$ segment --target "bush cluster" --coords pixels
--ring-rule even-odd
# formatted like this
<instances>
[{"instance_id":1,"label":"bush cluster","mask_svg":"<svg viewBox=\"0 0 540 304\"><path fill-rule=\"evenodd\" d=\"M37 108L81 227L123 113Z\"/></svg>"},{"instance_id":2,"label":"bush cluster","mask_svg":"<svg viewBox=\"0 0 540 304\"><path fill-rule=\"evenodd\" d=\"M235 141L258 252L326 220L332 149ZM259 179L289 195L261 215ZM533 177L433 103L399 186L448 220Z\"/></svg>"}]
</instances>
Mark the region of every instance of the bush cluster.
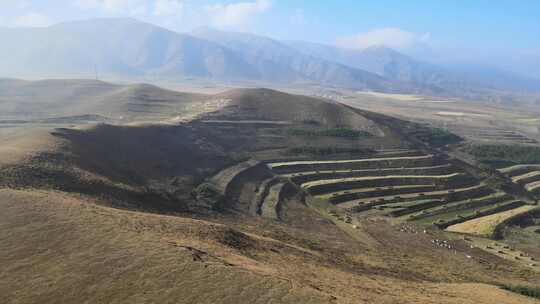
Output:
<instances>
[{"instance_id":1,"label":"bush cluster","mask_svg":"<svg viewBox=\"0 0 540 304\"><path fill-rule=\"evenodd\" d=\"M320 136L329 137L334 137L350 139L357 139L361 137L367 137L372 136L368 132L346 128L333 128L329 129L289 129L289 134L294 136L313 137L322 137Z\"/></svg>"},{"instance_id":2,"label":"bush cluster","mask_svg":"<svg viewBox=\"0 0 540 304\"><path fill-rule=\"evenodd\" d=\"M534 287L518 286L514 286L504 285L500 287L502 288L509 291L510 291L526 296L532 297L533 298L540 299L540 287Z\"/></svg>"},{"instance_id":3,"label":"bush cluster","mask_svg":"<svg viewBox=\"0 0 540 304\"><path fill-rule=\"evenodd\" d=\"M432 146L442 146L459 142L463 139L462 138L448 131L442 129L425 127L420 129L416 130L414 136L418 139Z\"/></svg>"},{"instance_id":4,"label":"bush cluster","mask_svg":"<svg viewBox=\"0 0 540 304\"><path fill-rule=\"evenodd\" d=\"M366 148L355 148L333 147L324 147L304 146L299 147L293 147L286 150L286 154L292 155L305 154L309 154L321 156L344 153L368 155L374 153L374 151Z\"/></svg>"},{"instance_id":5,"label":"bush cluster","mask_svg":"<svg viewBox=\"0 0 540 304\"><path fill-rule=\"evenodd\" d=\"M465 151L484 163L509 162L519 164L540 164L540 148L531 146L507 145L470 145L465 150Z\"/></svg>"}]
</instances>

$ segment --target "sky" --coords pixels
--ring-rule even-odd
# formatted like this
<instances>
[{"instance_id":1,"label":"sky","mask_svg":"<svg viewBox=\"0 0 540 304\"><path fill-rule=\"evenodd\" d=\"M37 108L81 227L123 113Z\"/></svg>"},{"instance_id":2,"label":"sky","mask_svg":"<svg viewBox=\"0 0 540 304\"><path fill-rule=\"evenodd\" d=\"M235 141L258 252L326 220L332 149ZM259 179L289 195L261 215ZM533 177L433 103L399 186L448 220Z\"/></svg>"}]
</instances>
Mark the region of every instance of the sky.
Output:
<instances>
[{"instance_id":1,"label":"sky","mask_svg":"<svg viewBox=\"0 0 540 304\"><path fill-rule=\"evenodd\" d=\"M0 26L45 26L60 22L101 17L131 17L162 26L181 32L188 32L196 27L207 26L225 30L252 32L285 40L303 40L336 45L349 48L363 48L373 45L384 45L409 54L440 61L473 61L479 63L497 63L502 66L522 66L524 70L540 68L540 1L530 0L336 0L329 1L315 0L0 0Z\"/></svg>"}]
</instances>

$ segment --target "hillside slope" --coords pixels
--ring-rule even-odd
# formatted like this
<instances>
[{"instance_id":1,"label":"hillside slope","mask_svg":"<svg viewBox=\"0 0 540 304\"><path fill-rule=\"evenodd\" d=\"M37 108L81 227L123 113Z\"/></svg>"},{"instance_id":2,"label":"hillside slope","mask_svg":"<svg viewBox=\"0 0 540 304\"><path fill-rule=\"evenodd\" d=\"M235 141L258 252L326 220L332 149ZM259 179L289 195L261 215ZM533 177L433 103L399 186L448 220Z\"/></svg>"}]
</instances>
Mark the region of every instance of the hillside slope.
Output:
<instances>
[{"instance_id":1,"label":"hillside slope","mask_svg":"<svg viewBox=\"0 0 540 304\"><path fill-rule=\"evenodd\" d=\"M16 119L29 120L53 118L60 118L68 116L93 115L100 115L104 119L118 120L128 122L134 120L151 119L157 119L171 116L171 113L180 113L185 111L190 104L201 102L208 97L200 94L182 93L167 90L146 84L120 85L92 80L52 80L28 81L9 79L0 79L0 119Z\"/></svg>"},{"instance_id":2,"label":"hillside slope","mask_svg":"<svg viewBox=\"0 0 540 304\"><path fill-rule=\"evenodd\" d=\"M294 95L267 89L236 89L216 95L222 98L231 100L228 106L220 112L216 113L211 116L224 115L229 116L230 119L240 115L244 119L280 120L299 123L306 122L317 122L328 127L344 127L368 131L382 136L382 132L375 123L339 104L320 99L299 95ZM232 112L226 111L232 108Z\"/></svg>"},{"instance_id":3,"label":"hillside slope","mask_svg":"<svg viewBox=\"0 0 540 304\"><path fill-rule=\"evenodd\" d=\"M123 303L127 301L177 303L393 303L401 301L419 303L479 303L532 304L538 302L483 284L408 283L374 274L355 274L319 260L317 253L269 238L245 234L218 224L186 218L134 213L96 206L85 198L53 192L14 191L2 189L0 193L0 238L3 244L0 259L6 263L0 276L0 290L8 302L27 303L69 303L94 302Z\"/></svg>"},{"instance_id":4,"label":"hillside slope","mask_svg":"<svg viewBox=\"0 0 540 304\"><path fill-rule=\"evenodd\" d=\"M201 28L191 33L195 36L214 42L237 53L248 62L262 75L267 75L265 79L276 82L285 82L299 80L316 82L321 84L342 86L360 89L367 89L381 91L402 91L409 88L398 82L393 82L375 74L356 68L337 63L329 58L324 58L308 55L271 38L246 33L226 32L205 28Z\"/></svg>"},{"instance_id":5,"label":"hillside slope","mask_svg":"<svg viewBox=\"0 0 540 304\"><path fill-rule=\"evenodd\" d=\"M478 248L472 248L462 239L450 239L445 232L426 227L426 233L419 233L380 214L363 217L359 214L330 215L327 210L338 210L341 206L320 201L302 186L302 180L331 185L325 189L334 193L333 183L341 183L345 191L374 187L379 179L396 187L383 186L364 192L374 197L381 192L401 193L403 186L436 188L433 178L442 180L440 187L467 187L477 181L460 173L454 173L455 166L441 163L447 159L410 147L414 143L401 134L413 127L405 122L320 99L288 94L266 89L239 89L212 96L225 102L222 107L200 114L197 119L175 124L111 124L53 129L44 134L27 133L3 140L0 150L0 239L5 249L0 252L0 290L10 302L26 303L158 301L176 303L461 303L532 303L536 301L497 288L498 284L536 286L540 283L536 272ZM433 240L447 239L453 250L434 245ZM294 174L290 179L283 175L290 171Z\"/></svg>"}]
</instances>

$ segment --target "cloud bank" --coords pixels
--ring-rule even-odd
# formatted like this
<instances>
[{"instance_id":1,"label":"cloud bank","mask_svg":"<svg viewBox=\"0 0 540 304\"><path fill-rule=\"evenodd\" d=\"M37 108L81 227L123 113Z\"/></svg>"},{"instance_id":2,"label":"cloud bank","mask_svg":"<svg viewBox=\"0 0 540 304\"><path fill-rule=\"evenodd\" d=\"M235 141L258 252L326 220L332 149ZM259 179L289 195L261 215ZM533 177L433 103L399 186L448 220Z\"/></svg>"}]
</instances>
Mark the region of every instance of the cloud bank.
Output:
<instances>
[{"instance_id":1,"label":"cloud bank","mask_svg":"<svg viewBox=\"0 0 540 304\"><path fill-rule=\"evenodd\" d=\"M144 14L148 12L148 3L144 0L76 0L75 4L79 7L83 9L100 9L104 11L116 13L126 13L132 15Z\"/></svg>"},{"instance_id":2,"label":"cloud bank","mask_svg":"<svg viewBox=\"0 0 540 304\"><path fill-rule=\"evenodd\" d=\"M249 26L258 15L267 11L271 8L272 4L269 0L259 0L252 2L242 2L227 4L218 4L206 6L205 9L209 15L213 26L222 29L241 29Z\"/></svg>"},{"instance_id":3,"label":"cloud bank","mask_svg":"<svg viewBox=\"0 0 540 304\"><path fill-rule=\"evenodd\" d=\"M373 46L384 46L403 51L416 49L425 47L428 43L431 37L430 33L416 33L410 32L397 28L381 28L358 34L351 36L339 38L337 41L337 45L344 48L363 49Z\"/></svg>"},{"instance_id":4,"label":"cloud bank","mask_svg":"<svg viewBox=\"0 0 540 304\"><path fill-rule=\"evenodd\" d=\"M193 1L181 0L73 0L76 6L85 10L98 10L108 15L127 15L148 20L153 20L159 24L172 25L180 22L211 26L225 30L240 30L244 31L252 26L260 15L270 10L272 6L271 0L246 0L235 2L222 1L212 4L204 5L200 5ZM155 20L158 16L160 20Z\"/></svg>"}]
</instances>

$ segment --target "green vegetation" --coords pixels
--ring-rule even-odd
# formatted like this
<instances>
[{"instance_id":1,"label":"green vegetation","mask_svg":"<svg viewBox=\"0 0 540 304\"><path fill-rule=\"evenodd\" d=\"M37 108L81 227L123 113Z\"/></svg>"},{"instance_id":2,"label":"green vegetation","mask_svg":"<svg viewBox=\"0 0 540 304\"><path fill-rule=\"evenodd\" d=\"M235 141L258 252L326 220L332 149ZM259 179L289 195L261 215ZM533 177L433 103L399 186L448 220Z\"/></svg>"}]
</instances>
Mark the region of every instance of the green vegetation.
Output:
<instances>
[{"instance_id":1,"label":"green vegetation","mask_svg":"<svg viewBox=\"0 0 540 304\"><path fill-rule=\"evenodd\" d=\"M329 129L288 129L289 134L294 136L311 137L333 137L349 139L357 139L361 137L368 137L372 136L368 132L346 128L333 128Z\"/></svg>"},{"instance_id":2,"label":"green vegetation","mask_svg":"<svg viewBox=\"0 0 540 304\"><path fill-rule=\"evenodd\" d=\"M312 119L305 119L307 120L303 120L302 123L309 125L318 125L320 124L319 121Z\"/></svg>"},{"instance_id":3,"label":"green vegetation","mask_svg":"<svg viewBox=\"0 0 540 304\"><path fill-rule=\"evenodd\" d=\"M421 127L412 133L417 139L432 146L443 146L449 144L460 142L462 138L448 131L442 129L427 127Z\"/></svg>"},{"instance_id":4,"label":"green vegetation","mask_svg":"<svg viewBox=\"0 0 540 304\"><path fill-rule=\"evenodd\" d=\"M494 164L506 162L508 163L523 164L540 164L540 147L513 145L471 145L465 148L465 152L466 152L472 155L480 161L487 164Z\"/></svg>"},{"instance_id":5,"label":"green vegetation","mask_svg":"<svg viewBox=\"0 0 540 304\"><path fill-rule=\"evenodd\" d=\"M536 287L518 286L514 286L504 285L500 287L505 290L506 290L526 296L538 299L540 299L540 287Z\"/></svg>"},{"instance_id":6,"label":"green vegetation","mask_svg":"<svg viewBox=\"0 0 540 304\"><path fill-rule=\"evenodd\" d=\"M223 207L221 205L224 201L224 197L214 185L206 182L201 184L196 188L192 192L192 196L199 202L206 205L218 209Z\"/></svg>"},{"instance_id":7,"label":"green vegetation","mask_svg":"<svg viewBox=\"0 0 540 304\"><path fill-rule=\"evenodd\" d=\"M294 147L287 149L285 153L289 155L308 154L320 156L324 156L343 153L354 154L369 155L374 153L374 151L366 148L355 148L333 147L323 147L305 146L300 147Z\"/></svg>"}]
</instances>

